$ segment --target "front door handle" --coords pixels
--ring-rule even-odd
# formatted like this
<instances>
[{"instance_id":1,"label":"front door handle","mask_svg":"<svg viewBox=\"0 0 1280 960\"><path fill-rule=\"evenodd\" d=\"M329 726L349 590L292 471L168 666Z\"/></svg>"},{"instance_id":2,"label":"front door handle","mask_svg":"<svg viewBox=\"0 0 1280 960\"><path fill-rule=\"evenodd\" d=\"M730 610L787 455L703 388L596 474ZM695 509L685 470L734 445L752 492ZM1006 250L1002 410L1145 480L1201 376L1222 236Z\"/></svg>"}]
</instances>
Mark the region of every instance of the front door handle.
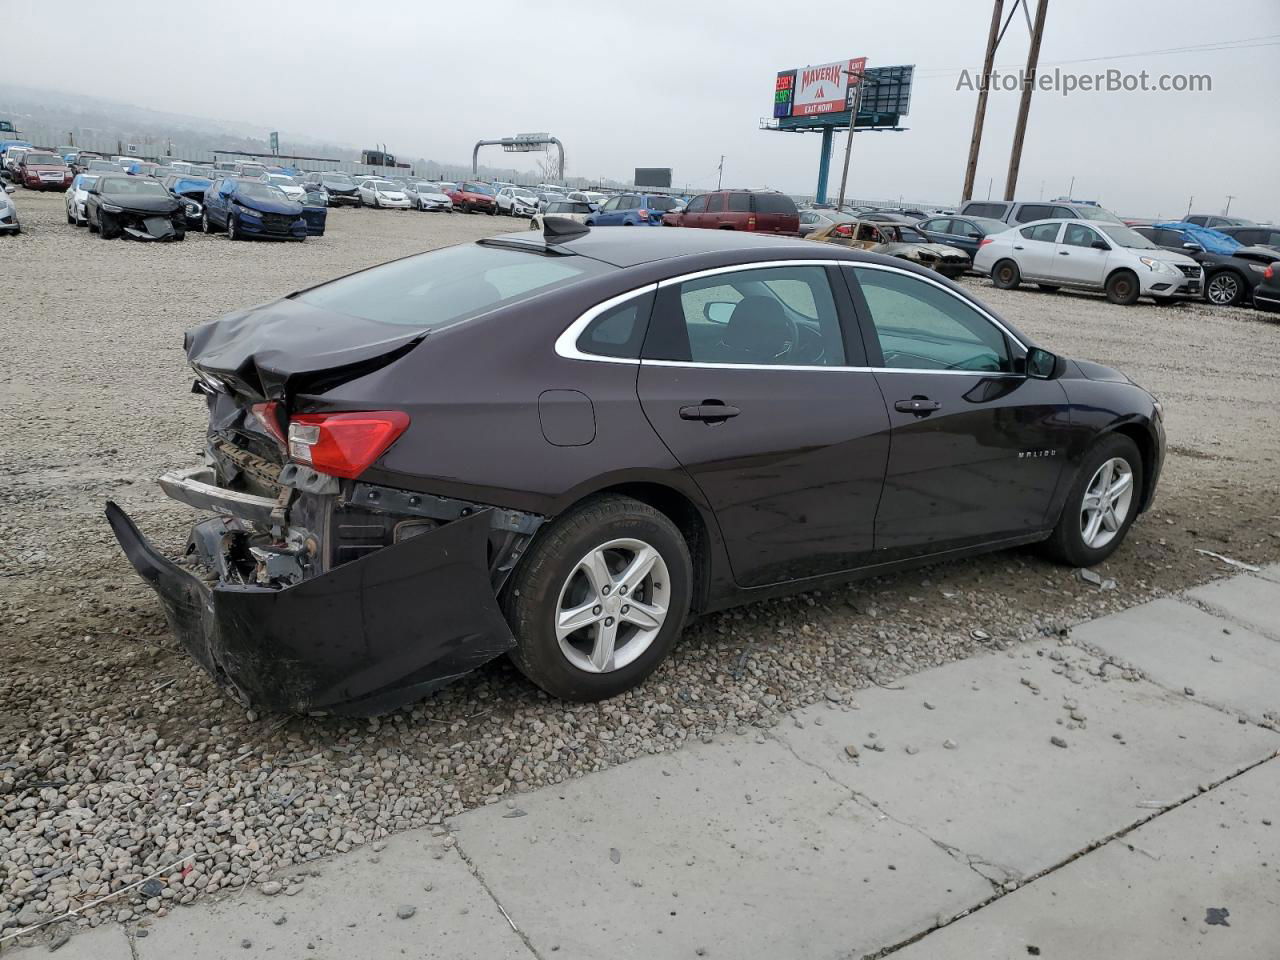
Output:
<instances>
[{"instance_id":1,"label":"front door handle","mask_svg":"<svg viewBox=\"0 0 1280 960\"><path fill-rule=\"evenodd\" d=\"M942 403L921 397L908 400L900 400L895 402L894 406L896 411L907 413L912 413L918 416L924 416L941 408Z\"/></svg>"},{"instance_id":2,"label":"front door handle","mask_svg":"<svg viewBox=\"0 0 1280 960\"><path fill-rule=\"evenodd\" d=\"M1013 249L1018 250L1023 250L1024 248L1023 246L1019 245L1015 245L1014 244Z\"/></svg>"},{"instance_id":3,"label":"front door handle","mask_svg":"<svg viewBox=\"0 0 1280 960\"><path fill-rule=\"evenodd\" d=\"M709 423L718 423L739 415L741 411L738 407L724 404L718 401L707 401L701 404L684 406L679 409L680 419L701 421Z\"/></svg>"},{"instance_id":4,"label":"front door handle","mask_svg":"<svg viewBox=\"0 0 1280 960\"><path fill-rule=\"evenodd\" d=\"M1068 256L1070 255L1070 251L1058 251L1059 255Z\"/></svg>"}]
</instances>

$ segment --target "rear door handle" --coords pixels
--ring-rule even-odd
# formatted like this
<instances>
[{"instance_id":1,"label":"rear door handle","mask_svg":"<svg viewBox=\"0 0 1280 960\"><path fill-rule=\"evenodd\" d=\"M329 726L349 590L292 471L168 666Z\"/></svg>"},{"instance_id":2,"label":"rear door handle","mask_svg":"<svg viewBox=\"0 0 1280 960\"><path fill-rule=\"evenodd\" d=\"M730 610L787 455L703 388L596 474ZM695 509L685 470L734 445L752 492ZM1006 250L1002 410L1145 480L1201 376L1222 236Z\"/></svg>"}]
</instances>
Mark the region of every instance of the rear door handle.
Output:
<instances>
[{"instance_id":1,"label":"rear door handle","mask_svg":"<svg viewBox=\"0 0 1280 960\"><path fill-rule=\"evenodd\" d=\"M741 411L738 407L724 404L717 401L709 401L701 404L682 406L679 410L679 417L684 420L693 420L713 423L720 422L739 415Z\"/></svg>"},{"instance_id":2,"label":"rear door handle","mask_svg":"<svg viewBox=\"0 0 1280 960\"><path fill-rule=\"evenodd\" d=\"M924 398L914 398L909 400L900 400L894 403L895 410L906 413L911 413L922 416L937 410L943 405L939 402Z\"/></svg>"},{"instance_id":3,"label":"rear door handle","mask_svg":"<svg viewBox=\"0 0 1280 960\"><path fill-rule=\"evenodd\" d=\"M1018 250L1023 250L1024 248L1023 246L1019 245L1015 245L1014 244L1013 249Z\"/></svg>"},{"instance_id":4,"label":"rear door handle","mask_svg":"<svg viewBox=\"0 0 1280 960\"><path fill-rule=\"evenodd\" d=\"M1068 256L1070 255L1070 251L1058 251L1059 255Z\"/></svg>"}]
</instances>

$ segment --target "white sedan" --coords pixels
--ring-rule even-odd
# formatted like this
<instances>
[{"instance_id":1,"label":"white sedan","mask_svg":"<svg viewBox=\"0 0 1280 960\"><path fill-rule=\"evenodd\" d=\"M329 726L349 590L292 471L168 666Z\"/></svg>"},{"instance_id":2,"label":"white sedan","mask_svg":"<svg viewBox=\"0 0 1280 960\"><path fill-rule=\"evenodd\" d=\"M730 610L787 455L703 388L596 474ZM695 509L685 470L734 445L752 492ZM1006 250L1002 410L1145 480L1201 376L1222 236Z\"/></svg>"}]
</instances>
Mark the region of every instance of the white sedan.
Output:
<instances>
[{"instance_id":1,"label":"white sedan","mask_svg":"<svg viewBox=\"0 0 1280 960\"><path fill-rule=\"evenodd\" d=\"M588 216L594 212L593 206L583 201L560 200L552 200L547 203L545 209L532 215L530 222L530 229L542 230L544 225L543 221L545 216L559 217L573 220L579 223L585 223Z\"/></svg>"},{"instance_id":2,"label":"white sedan","mask_svg":"<svg viewBox=\"0 0 1280 960\"><path fill-rule=\"evenodd\" d=\"M511 216L531 216L538 211L538 197L534 192L527 189L515 186L507 186L498 191L496 198L496 203L500 214Z\"/></svg>"},{"instance_id":3,"label":"white sedan","mask_svg":"<svg viewBox=\"0 0 1280 960\"><path fill-rule=\"evenodd\" d=\"M594 204L598 206L604 203L608 199L608 195L604 193L593 191L573 191L566 196L570 200L575 200Z\"/></svg>"},{"instance_id":4,"label":"white sedan","mask_svg":"<svg viewBox=\"0 0 1280 960\"><path fill-rule=\"evenodd\" d=\"M98 178L97 174L82 173L76 175L71 184L65 192L65 201L67 222L76 226L84 226L88 224L85 206L89 189Z\"/></svg>"},{"instance_id":5,"label":"white sedan","mask_svg":"<svg viewBox=\"0 0 1280 960\"><path fill-rule=\"evenodd\" d=\"M1068 219L1053 219L1039 221L984 237L973 259L973 270L990 277L997 288L1014 289L1023 281L1033 282L1049 292L1064 287L1102 290L1113 304L1131 305L1142 295L1164 302L1179 297L1200 296L1203 275L1199 263L1184 254L1162 249L1126 225Z\"/></svg>"},{"instance_id":6,"label":"white sedan","mask_svg":"<svg viewBox=\"0 0 1280 960\"><path fill-rule=\"evenodd\" d=\"M411 203L400 185L385 180L369 179L362 182L358 188L361 205L379 208L410 209Z\"/></svg>"},{"instance_id":7,"label":"white sedan","mask_svg":"<svg viewBox=\"0 0 1280 960\"><path fill-rule=\"evenodd\" d=\"M267 173L263 179L272 185L278 187L290 200L301 202L305 199L306 193L305 188L296 180L288 175Z\"/></svg>"}]
</instances>

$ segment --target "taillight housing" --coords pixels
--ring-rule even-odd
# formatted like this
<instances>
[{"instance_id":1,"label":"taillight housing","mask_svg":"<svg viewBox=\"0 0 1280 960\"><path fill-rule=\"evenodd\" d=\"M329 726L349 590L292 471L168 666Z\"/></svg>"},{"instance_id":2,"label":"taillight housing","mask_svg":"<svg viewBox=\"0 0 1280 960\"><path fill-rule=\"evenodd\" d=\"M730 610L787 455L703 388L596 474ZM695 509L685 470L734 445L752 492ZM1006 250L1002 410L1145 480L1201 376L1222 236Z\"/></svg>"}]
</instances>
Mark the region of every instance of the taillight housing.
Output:
<instances>
[{"instance_id":1,"label":"taillight housing","mask_svg":"<svg viewBox=\"0 0 1280 960\"><path fill-rule=\"evenodd\" d=\"M979 243L979 247L984 246L989 243L993 242L994 237L988 236L984 236Z\"/></svg>"},{"instance_id":2,"label":"taillight housing","mask_svg":"<svg viewBox=\"0 0 1280 960\"><path fill-rule=\"evenodd\" d=\"M250 409L270 435L281 447L287 449L288 441L280 422L280 404L274 401L253 405Z\"/></svg>"},{"instance_id":3,"label":"taillight housing","mask_svg":"<svg viewBox=\"0 0 1280 960\"><path fill-rule=\"evenodd\" d=\"M1272 280L1275 274L1274 266L1269 264L1266 267L1263 272L1263 278L1269 281Z\"/></svg>"},{"instance_id":4,"label":"taillight housing","mask_svg":"<svg viewBox=\"0 0 1280 960\"><path fill-rule=\"evenodd\" d=\"M369 411L294 415L289 422L287 441L289 456L293 461L310 466L318 472L341 478L356 478L382 456L409 425L410 417L402 411Z\"/></svg>"},{"instance_id":5,"label":"taillight housing","mask_svg":"<svg viewBox=\"0 0 1280 960\"><path fill-rule=\"evenodd\" d=\"M750 215L747 220L746 227L747 231L755 231L757 224L756 218L754 215Z\"/></svg>"}]
</instances>

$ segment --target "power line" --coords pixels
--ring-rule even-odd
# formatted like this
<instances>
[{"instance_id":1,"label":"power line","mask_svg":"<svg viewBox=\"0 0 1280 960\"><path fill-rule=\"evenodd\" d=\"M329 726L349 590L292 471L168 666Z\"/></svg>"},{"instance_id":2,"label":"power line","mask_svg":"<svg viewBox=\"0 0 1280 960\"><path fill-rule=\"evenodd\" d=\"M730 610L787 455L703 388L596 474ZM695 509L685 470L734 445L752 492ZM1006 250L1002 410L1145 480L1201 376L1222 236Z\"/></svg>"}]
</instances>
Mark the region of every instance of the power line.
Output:
<instances>
[{"instance_id":1,"label":"power line","mask_svg":"<svg viewBox=\"0 0 1280 960\"><path fill-rule=\"evenodd\" d=\"M1122 59L1144 56L1198 52L1216 52L1220 50L1237 50L1276 46L1280 44L1280 34L1257 37L1151 50L1127 52L1095 57L1070 59L1047 62L1042 66L1057 66ZM960 70L968 69L966 65L954 67L933 67L915 72L914 79L927 79L951 75ZM1001 69L1017 68L1020 64L1009 63L1000 65Z\"/></svg>"}]
</instances>

